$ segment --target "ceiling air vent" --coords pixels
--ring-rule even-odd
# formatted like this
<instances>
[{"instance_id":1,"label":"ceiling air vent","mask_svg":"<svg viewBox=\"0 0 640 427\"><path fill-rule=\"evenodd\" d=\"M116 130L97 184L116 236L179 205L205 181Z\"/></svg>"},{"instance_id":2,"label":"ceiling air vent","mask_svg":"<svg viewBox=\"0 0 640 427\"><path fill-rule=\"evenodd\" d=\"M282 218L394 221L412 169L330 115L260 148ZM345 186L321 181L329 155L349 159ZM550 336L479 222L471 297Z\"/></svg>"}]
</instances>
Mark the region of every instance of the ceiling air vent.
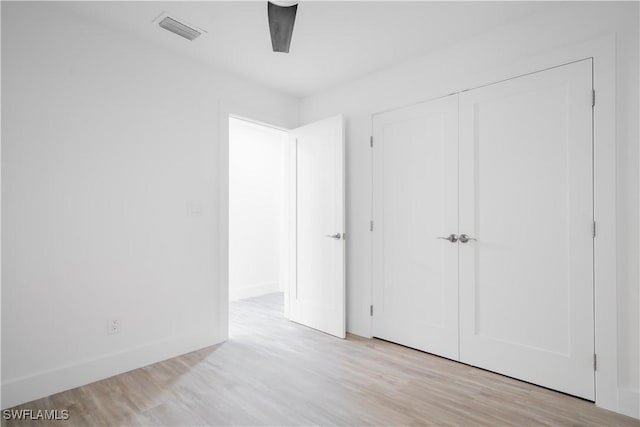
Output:
<instances>
[{"instance_id":1,"label":"ceiling air vent","mask_svg":"<svg viewBox=\"0 0 640 427\"><path fill-rule=\"evenodd\" d=\"M203 33L168 16L167 16L159 22L159 26L169 31L187 39L191 41L198 37Z\"/></svg>"}]
</instances>

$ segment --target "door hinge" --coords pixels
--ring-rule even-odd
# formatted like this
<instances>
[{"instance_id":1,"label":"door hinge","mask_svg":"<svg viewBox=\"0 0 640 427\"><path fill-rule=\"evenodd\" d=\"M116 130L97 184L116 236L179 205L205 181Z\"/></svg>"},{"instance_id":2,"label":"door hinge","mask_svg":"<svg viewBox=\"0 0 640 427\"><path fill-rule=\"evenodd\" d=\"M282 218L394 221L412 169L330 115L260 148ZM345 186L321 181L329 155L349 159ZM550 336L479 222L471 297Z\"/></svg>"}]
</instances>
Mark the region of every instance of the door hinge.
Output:
<instances>
[{"instance_id":1,"label":"door hinge","mask_svg":"<svg viewBox=\"0 0 640 427\"><path fill-rule=\"evenodd\" d=\"M594 239L596 236L596 221L593 221L592 235Z\"/></svg>"},{"instance_id":2,"label":"door hinge","mask_svg":"<svg viewBox=\"0 0 640 427\"><path fill-rule=\"evenodd\" d=\"M373 136L370 136L370 146L372 149L374 145L373 144Z\"/></svg>"},{"instance_id":3,"label":"door hinge","mask_svg":"<svg viewBox=\"0 0 640 427\"><path fill-rule=\"evenodd\" d=\"M370 230L372 233L373 229L373 220L371 220L370 223Z\"/></svg>"},{"instance_id":4,"label":"door hinge","mask_svg":"<svg viewBox=\"0 0 640 427\"><path fill-rule=\"evenodd\" d=\"M594 107L595 106L596 94L595 90L592 90L592 107Z\"/></svg>"},{"instance_id":5,"label":"door hinge","mask_svg":"<svg viewBox=\"0 0 640 427\"><path fill-rule=\"evenodd\" d=\"M373 305L370 305L370 316L373 316Z\"/></svg>"},{"instance_id":6,"label":"door hinge","mask_svg":"<svg viewBox=\"0 0 640 427\"><path fill-rule=\"evenodd\" d=\"M594 371L597 371L597 356L594 352L593 359L593 367Z\"/></svg>"}]
</instances>

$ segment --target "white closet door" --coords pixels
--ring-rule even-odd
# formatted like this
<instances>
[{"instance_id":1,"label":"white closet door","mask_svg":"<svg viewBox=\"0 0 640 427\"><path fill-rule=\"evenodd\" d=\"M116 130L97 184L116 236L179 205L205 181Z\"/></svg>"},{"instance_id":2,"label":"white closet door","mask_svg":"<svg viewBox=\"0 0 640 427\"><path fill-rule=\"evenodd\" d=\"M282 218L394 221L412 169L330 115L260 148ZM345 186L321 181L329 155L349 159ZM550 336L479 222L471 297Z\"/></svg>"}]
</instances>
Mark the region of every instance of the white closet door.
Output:
<instances>
[{"instance_id":1,"label":"white closet door","mask_svg":"<svg viewBox=\"0 0 640 427\"><path fill-rule=\"evenodd\" d=\"M373 152L374 186L373 203L373 301L373 335L391 341L453 359L458 359L458 318L457 267L458 247L456 243L438 238L457 234L458 212L457 95L373 116L374 147Z\"/></svg>"},{"instance_id":2,"label":"white closet door","mask_svg":"<svg viewBox=\"0 0 640 427\"><path fill-rule=\"evenodd\" d=\"M588 399L594 400L593 234L592 113L592 61L578 62L462 93L460 99L460 232L476 239L459 245L460 299L460 361Z\"/></svg>"}]
</instances>

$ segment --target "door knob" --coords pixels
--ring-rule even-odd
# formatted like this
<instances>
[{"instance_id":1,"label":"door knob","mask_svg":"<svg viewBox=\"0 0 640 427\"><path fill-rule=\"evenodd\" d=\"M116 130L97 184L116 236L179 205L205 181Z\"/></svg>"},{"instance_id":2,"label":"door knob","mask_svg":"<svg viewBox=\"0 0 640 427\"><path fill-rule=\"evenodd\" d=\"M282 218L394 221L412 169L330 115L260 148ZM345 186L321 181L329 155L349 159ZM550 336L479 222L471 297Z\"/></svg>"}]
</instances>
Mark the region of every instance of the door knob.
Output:
<instances>
[{"instance_id":1,"label":"door knob","mask_svg":"<svg viewBox=\"0 0 640 427\"><path fill-rule=\"evenodd\" d=\"M452 243L454 243L458 241L458 236L455 234L451 234L447 237L438 237L438 239L442 239L447 240Z\"/></svg>"},{"instance_id":2,"label":"door knob","mask_svg":"<svg viewBox=\"0 0 640 427\"><path fill-rule=\"evenodd\" d=\"M469 236L465 234L461 234L459 237L459 241L462 243L466 243L471 240L476 241L478 240L475 238L469 237Z\"/></svg>"},{"instance_id":3,"label":"door knob","mask_svg":"<svg viewBox=\"0 0 640 427\"><path fill-rule=\"evenodd\" d=\"M333 235L326 235L326 237L335 238L333 239L338 239L338 241L342 237L340 233L337 233Z\"/></svg>"}]
</instances>

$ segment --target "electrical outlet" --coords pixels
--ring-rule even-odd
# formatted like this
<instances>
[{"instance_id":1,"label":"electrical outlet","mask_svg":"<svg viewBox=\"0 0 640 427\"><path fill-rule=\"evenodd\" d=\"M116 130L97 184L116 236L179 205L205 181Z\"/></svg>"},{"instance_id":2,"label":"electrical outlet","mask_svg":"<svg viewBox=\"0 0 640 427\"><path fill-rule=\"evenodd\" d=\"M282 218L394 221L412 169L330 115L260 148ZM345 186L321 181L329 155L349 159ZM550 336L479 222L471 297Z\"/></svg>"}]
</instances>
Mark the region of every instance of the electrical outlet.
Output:
<instances>
[{"instance_id":1,"label":"electrical outlet","mask_svg":"<svg viewBox=\"0 0 640 427\"><path fill-rule=\"evenodd\" d=\"M120 333L121 329L121 321L119 317L113 317L108 320L107 331L108 334L113 334Z\"/></svg>"},{"instance_id":2,"label":"electrical outlet","mask_svg":"<svg viewBox=\"0 0 640 427\"><path fill-rule=\"evenodd\" d=\"M190 217L198 217L202 216L202 212L203 208L202 206L202 202L198 200L193 200L195 201L188 201L186 204L187 212L187 216Z\"/></svg>"}]
</instances>

